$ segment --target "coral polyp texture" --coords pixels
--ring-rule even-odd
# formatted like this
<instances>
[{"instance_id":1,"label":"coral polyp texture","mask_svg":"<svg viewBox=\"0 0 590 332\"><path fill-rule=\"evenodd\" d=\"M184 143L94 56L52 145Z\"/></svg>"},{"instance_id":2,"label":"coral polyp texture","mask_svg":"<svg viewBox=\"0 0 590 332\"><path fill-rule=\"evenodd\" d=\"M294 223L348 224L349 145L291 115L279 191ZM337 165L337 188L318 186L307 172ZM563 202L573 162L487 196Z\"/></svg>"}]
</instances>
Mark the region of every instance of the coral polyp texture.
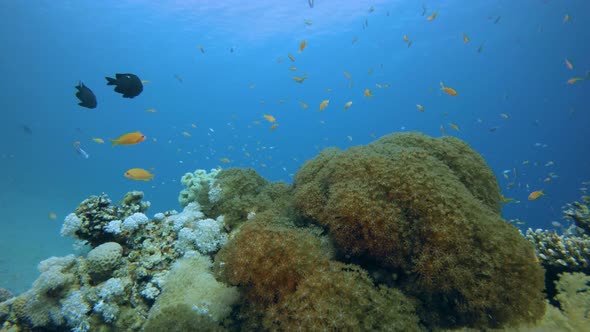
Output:
<instances>
[{"instance_id":1,"label":"coral polyp texture","mask_svg":"<svg viewBox=\"0 0 590 332\"><path fill-rule=\"evenodd\" d=\"M406 292L419 298L423 304L419 312L423 321L430 326L498 327L537 321L545 312L543 271L535 261L533 248L519 233L517 229L507 224L500 216L500 194L496 179L484 160L464 142L451 136L435 139L416 133L388 135L371 144L346 150L328 149L304 165L294 178L294 199L297 210L305 218L326 227L333 237L342 257L360 262L372 262L397 274L397 282Z\"/></svg>"}]
</instances>

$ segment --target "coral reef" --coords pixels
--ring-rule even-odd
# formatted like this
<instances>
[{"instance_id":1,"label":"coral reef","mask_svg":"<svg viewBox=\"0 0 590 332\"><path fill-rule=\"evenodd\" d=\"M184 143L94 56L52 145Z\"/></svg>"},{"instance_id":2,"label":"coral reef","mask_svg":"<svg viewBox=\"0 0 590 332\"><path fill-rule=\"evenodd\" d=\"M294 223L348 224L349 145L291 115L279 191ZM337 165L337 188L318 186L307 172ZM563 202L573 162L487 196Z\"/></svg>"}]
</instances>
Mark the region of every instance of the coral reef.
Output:
<instances>
[{"instance_id":1,"label":"coral reef","mask_svg":"<svg viewBox=\"0 0 590 332\"><path fill-rule=\"evenodd\" d=\"M399 291L384 286L376 287L365 271L356 266L337 263L331 263L305 277L294 293L287 296L285 300L270 307L264 318L264 327L269 330L276 331L293 331L297 330L308 331L399 331L409 332L414 331L422 331L415 313L415 304Z\"/></svg>"},{"instance_id":2,"label":"coral reef","mask_svg":"<svg viewBox=\"0 0 590 332\"><path fill-rule=\"evenodd\" d=\"M388 135L369 145L346 150L326 149L297 172L293 186L266 181L252 169L200 170L184 175L181 182L185 187L178 198L183 210L157 213L151 218L144 214L149 206L141 192L129 192L119 204L113 204L106 195L92 196L65 218L60 234L74 238L79 254L50 258L38 264L40 275L28 291L15 297L0 292L0 331L207 331L244 330L417 331L456 328L487 330L508 327L523 331L542 318L541 327L583 332L588 324L588 276L581 274L562 274L548 278L554 289L553 305L547 306L543 294L544 272L536 257L550 272L577 271L588 272L588 238L584 230L589 200L569 204L564 212L573 224L564 235L540 230L527 232L526 238L500 217L501 196L495 177L481 157L460 140L450 137L435 139L416 133Z\"/></svg>"},{"instance_id":3,"label":"coral reef","mask_svg":"<svg viewBox=\"0 0 590 332\"><path fill-rule=\"evenodd\" d=\"M297 286L305 275L327 261L321 249L321 245L318 238L302 229L297 229L257 222L256 218L242 226L236 236L216 255L214 270L219 279L231 285L240 286L241 290L250 301L265 305L276 303L295 290Z\"/></svg>"},{"instance_id":4,"label":"coral reef","mask_svg":"<svg viewBox=\"0 0 590 332\"><path fill-rule=\"evenodd\" d=\"M220 323L229 316L233 306L240 296L235 288L230 288L215 280L210 271L211 263L209 258L196 253L186 256L175 263L165 279L162 293L157 299L150 311L148 318L144 327L144 331L169 331L171 326L176 329L172 331L194 331L221 330Z\"/></svg>"},{"instance_id":5,"label":"coral reef","mask_svg":"<svg viewBox=\"0 0 590 332\"><path fill-rule=\"evenodd\" d=\"M203 170L198 170L193 173L186 173L183 177L181 182L186 188L182 190L179 196L179 201L182 206L186 206L191 202L197 202L206 216L212 218L223 214L225 226L229 231L247 220L249 214L262 212L271 208L278 210L288 210L290 194L290 186L283 183L271 183L263 178L253 169L230 168L222 170L213 170L209 173Z\"/></svg>"},{"instance_id":6,"label":"coral reef","mask_svg":"<svg viewBox=\"0 0 590 332\"><path fill-rule=\"evenodd\" d=\"M590 275L590 235L587 227L590 223L590 216L588 212L590 201L590 197L586 196L584 192L581 198L581 202L577 201L568 204L562 208L564 223L570 223L567 228L561 226L561 223L557 223L561 229L560 233L554 230L534 229L530 228L526 230L525 236L535 247L537 259L545 269L545 276L546 292L551 303L556 304L558 301L555 296L559 293L555 286L560 274L567 272L581 272Z\"/></svg>"},{"instance_id":7,"label":"coral reef","mask_svg":"<svg viewBox=\"0 0 590 332\"><path fill-rule=\"evenodd\" d=\"M424 322L431 326L467 326L479 328L497 327L535 321L543 315L545 308L543 297L543 271L534 261L533 247L511 226L507 225L499 215L500 193L494 176L481 157L460 140L450 137L435 139L416 133L388 135L373 143L363 147L354 147L344 151L329 149L304 165L294 178L295 204L301 215L327 228L345 259L353 259L358 262L374 262L398 275L397 283L410 294L418 297L423 303L419 311Z\"/></svg>"},{"instance_id":8,"label":"coral reef","mask_svg":"<svg viewBox=\"0 0 590 332\"><path fill-rule=\"evenodd\" d=\"M174 263L186 254L214 254L227 239L221 216L215 220L203 219L203 214L196 203L189 204L181 213L171 212L157 214L151 220L143 213L150 204L141 201L142 193L133 192L126 195L120 205L113 205L106 195L92 197L82 202L75 212L65 218L61 234L87 243L91 250L84 256L51 257L39 264L40 275L29 291L2 303L0 307L0 321L6 328L17 327L21 329L91 331L104 329L126 331L140 330L154 303L161 294L166 277ZM209 279L202 279L198 289L201 295L216 291L220 287L209 273ZM209 305L212 311L219 311L214 302ZM203 265L208 271L210 263ZM215 320L211 326L219 324Z\"/></svg>"}]
</instances>

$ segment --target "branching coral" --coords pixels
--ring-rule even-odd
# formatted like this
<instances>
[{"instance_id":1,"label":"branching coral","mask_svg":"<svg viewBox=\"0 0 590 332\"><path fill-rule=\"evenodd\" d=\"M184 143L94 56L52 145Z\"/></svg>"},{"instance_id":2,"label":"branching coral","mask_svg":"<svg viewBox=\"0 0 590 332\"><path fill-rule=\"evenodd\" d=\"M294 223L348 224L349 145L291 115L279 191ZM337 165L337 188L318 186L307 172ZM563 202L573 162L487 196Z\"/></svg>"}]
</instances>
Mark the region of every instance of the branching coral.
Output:
<instances>
[{"instance_id":1,"label":"branching coral","mask_svg":"<svg viewBox=\"0 0 590 332\"><path fill-rule=\"evenodd\" d=\"M497 183L491 171L480 156L456 138L432 139L418 133L389 135L365 147L355 147L342 152L331 149L305 164L295 177L295 204L301 215L327 227L343 253L360 261L365 258L399 273L403 278L399 281L405 289L423 300L422 319L429 324L452 327L457 326L492 327L533 321L542 316L545 306L542 293L543 283L543 272L535 262L532 248L520 235L516 229L506 224L499 215L500 195Z\"/></svg>"}]
</instances>

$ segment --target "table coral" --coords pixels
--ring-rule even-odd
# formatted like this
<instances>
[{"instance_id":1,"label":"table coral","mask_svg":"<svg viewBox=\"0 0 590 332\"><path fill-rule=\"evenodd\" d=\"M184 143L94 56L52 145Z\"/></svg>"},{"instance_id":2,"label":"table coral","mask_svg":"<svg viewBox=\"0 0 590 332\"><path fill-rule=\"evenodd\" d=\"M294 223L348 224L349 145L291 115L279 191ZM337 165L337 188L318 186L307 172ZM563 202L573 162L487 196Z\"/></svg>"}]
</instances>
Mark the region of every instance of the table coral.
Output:
<instances>
[{"instance_id":1,"label":"table coral","mask_svg":"<svg viewBox=\"0 0 590 332\"><path fill-rule=\"evenodd\" d=\"M500 216L500 193L495 177L483 159L466 144L458 139L450 137L435 139L416 133L388 135L373 143L363 147L354 147L344 151L329 149L305 164L295 176L294 183L296 208L301 215L327 228L344 256L360 261L376 262L401 276L399 282L406 291L420 298L425 304L420 311L423 320L430 325L453 327L464 326L483 328L501 326L535 321L543 315L545 304L543 300L543 271L534 261L533 249L514 227L507 225Z\"/></svg>"}]
</instances>

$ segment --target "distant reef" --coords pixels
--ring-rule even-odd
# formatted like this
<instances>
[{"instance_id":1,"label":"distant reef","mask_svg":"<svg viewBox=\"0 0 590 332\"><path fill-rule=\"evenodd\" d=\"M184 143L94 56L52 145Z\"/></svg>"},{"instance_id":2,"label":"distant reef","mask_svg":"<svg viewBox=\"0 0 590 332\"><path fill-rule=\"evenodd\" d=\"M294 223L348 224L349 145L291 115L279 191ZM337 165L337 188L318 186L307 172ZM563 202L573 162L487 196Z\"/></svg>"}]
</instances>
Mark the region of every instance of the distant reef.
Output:
<instances>
[{"instance_id":1,"label":"distant reef","mask_svg":"<svg viewBox=\"0 0 590 332\"><path fill-rule=\"evenodd\" d=\"M74 238L74 253L64 257L51 257L38 264L40 275L28 291L16 296L0 288L0 331L289 331L293 330L316 331L430 331L469 328L480 330L541 327L575 332L588 326L589 295L587 223L575 219L588 218L587 201L569 206L570 219L577 223L576 230L559 238L543 230L529 231L525 236L500 216L502 198L495 176L480 155L462 141L452 137L432 138L419 133L394 133L369 144L343 150L328 148L300 168L292 185L263 179L255 170L239 168L200 170L182 176L183 189L178 198L182 211L161 212L149 217L145 214L150 205L140 192L130 192L117 204L104 194L87 198L64 221L60 234ZM547 298L546 284L552 289Z\"/></svg>"}]
</instances>

